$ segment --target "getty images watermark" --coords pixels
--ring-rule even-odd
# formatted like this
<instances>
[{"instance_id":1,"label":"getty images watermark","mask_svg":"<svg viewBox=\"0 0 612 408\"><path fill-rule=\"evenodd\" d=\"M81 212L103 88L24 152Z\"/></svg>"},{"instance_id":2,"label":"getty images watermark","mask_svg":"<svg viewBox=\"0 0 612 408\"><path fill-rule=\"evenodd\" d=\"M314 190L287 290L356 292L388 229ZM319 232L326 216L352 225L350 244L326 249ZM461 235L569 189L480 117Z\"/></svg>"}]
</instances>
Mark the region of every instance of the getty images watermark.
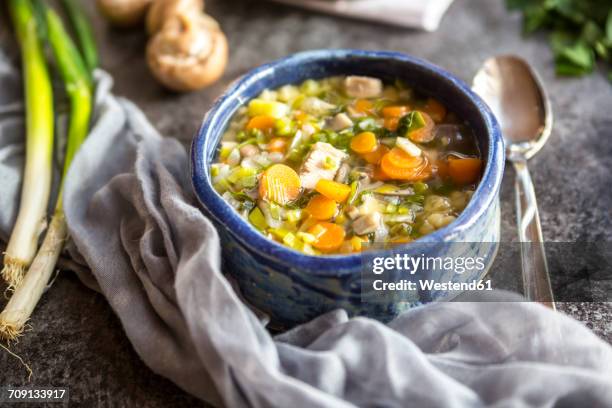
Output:
<instances>
[{"instance_id":1,"label":"getty images watermark","mask_svg":"<svg viewBox=\"0 0 612 408\"><path fill-rule=\"evenodd\" d=\"M362 252L362 271L359 282L350 283L360 292L362 302L379 303L379 307L386 307L390 304L403 301L414 303L455 300L464 301L487 301L488 297L479 294L496 289L501 289L521 293L523 288L521 262L521 242L469 242L431 243L414 241L407 245L392 246L372 243L368 249ZM548 242L545 246L551 282L556 301L563 302L612 302L612 242L599 242Z\"/></svg>"},{"instance_id":2,"label":"getty images watermark","mask_svg":"<svg viewBox=\"0 0 612 408\"><path fill-rule=\"evenodd\" d=\"M397 253L391 256L373 258L372 267L372 273L379 276L387 272L399 272L413 277L418 271L443 271L460 275L466 272L481 275L486 269L486 260L483 256L469 257L434 257L423 254L415 256ZM381 277L372 281L372 290L377 291L415 291L419 290L424 291L432 290L445 291L492 290L491 280L454 281L451 280L440 282L432 278L423 277L413 280L405 278L389 282Z\"/></svg>"}]
</instances>

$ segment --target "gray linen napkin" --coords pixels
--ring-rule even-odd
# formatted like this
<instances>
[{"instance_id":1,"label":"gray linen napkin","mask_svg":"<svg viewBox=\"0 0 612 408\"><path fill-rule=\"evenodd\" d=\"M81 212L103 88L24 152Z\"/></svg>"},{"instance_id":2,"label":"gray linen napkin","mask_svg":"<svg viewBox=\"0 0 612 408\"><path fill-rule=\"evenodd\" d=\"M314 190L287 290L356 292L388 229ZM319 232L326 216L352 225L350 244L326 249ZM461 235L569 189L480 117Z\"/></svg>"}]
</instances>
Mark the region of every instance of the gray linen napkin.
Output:
<instances>
[{"instance_id":1,"label":"gray linen napkin","mask_svg":"<svg viewBox=\"0 0 612 408\"><path fill-rule=\"evenodd\" d=\"M69 250L85 283L97 285L119 317L127 335L140 357L153 371L168 378L187 391L215 405L234 407L350 407L355 406L494 407L612 406L612 348L574 320L536 304L500 301L518 299L513 295L494 293L488 300L496 303L455 303L435 304L413 309L387 325L365 318L350 318L340 309L274 338L250 309L243 303L221 271L219 238L211 222L200 213L189 183L187 151L176 141L159 136L135 105L110 93L110 78L99 71L96 116L90 137L76 156L66 184L65 199L67 220L72 240ZM18 196L23 149L23 120L16 69L0 48L0 236L7 237L14 219Z\"/></svg>"}]
</instances>

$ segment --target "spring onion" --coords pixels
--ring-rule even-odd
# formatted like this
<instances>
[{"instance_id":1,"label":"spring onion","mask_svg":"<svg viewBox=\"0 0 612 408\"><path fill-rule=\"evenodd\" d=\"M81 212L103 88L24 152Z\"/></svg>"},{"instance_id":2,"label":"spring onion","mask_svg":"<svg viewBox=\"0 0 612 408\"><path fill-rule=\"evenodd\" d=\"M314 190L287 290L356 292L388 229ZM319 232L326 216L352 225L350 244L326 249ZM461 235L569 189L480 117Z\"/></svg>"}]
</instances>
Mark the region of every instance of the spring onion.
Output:
<instances>
[{"instance_id":1,"label":"spring onion","mask_svg":"<svg viewBox=\"0 0 612 408\"><path fill-rule=\"evenodd\" d=\"M92 88L87 69L76 47L64 29L61 20L53 10L46 8L45 17L48 30L48 38L67 93L70 99L71 111L68 129L68 140L60 190L52 218L41 247L32 262L29 269L0 316L0 337L9 341L16 339L22 332L27 321L41 297L54 270L68 234L63 208L63 190L65 178L75 153L83 142L88 133L92 107ZM25 4L24 0L12 0L12 5Z\"/></svg>"},{"instance_id":2,"label":"spring onion","mask_svg":"<svg viewBox=\"0 0 612 408\"><path fill-rule=\"evenodd\" d=\"M29 266L36 252L39 236L44 229L52 179L53 133L54 126L52 86L44 55L43 47L39 38L35 11L29 0L10 0L9 5L10 12L22 53L26 109L26 152L24 174L19 211L5 254L2 275L12 289L22 280L25 269Z\"/></svg>"},{"instance_id":3,"label":"spring onion","mask_svg":"<svg viewBox=\"0 0 612 408\"><path fill-rule=\"evenodd\" d=\"M70 21L76 35L80 50L85 64L90 72L97 68L99 63L97 47L90 24L89 23L81 8L76 4L74 0L62 0L63 7Z\"/></svg>"}]
</instances>

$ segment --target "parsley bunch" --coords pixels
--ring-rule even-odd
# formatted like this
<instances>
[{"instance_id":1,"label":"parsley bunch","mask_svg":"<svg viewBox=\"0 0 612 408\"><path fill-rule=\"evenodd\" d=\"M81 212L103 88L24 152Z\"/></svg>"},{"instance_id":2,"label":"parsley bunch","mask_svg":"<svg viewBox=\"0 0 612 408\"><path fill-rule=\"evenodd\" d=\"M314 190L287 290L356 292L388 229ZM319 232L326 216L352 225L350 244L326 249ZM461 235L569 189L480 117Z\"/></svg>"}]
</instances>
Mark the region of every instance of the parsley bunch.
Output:
<instances>
[{"instance_id":1,"label":"parsley bunch","mask_svg":"<svg viewBox=\"0 0 612 408\"><path fill-rule=\"evenodd\" d=\"M612 60L612 0L506 0L507 8L511 10L520 10L523 15L523 30L527 34L542 30L550 32L550 40L555 62L557 75L574 76L581 76L592 72L598 59L603 60L608 70L608 77L612 81L612 71L610 67Z\"/></svg>"}]
</instances>

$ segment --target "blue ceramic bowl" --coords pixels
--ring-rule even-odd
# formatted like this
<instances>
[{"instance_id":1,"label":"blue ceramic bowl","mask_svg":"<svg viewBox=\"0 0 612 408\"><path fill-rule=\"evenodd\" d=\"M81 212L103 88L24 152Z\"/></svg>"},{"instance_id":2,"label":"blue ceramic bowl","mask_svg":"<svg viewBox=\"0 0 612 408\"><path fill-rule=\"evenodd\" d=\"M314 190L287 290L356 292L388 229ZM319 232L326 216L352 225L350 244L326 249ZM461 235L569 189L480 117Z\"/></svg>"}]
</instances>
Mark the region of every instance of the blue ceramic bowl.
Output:
<instances>
[{"instance_id":1,"label":"blue ceramic bowl","mask_svg":"<svg viewBox=\"0 0 612 408\"><path fill-rule=\"evenodd\" d=\"M499 238L499 214L498 195L504 167L504 148L498 124L486 104L459 79L431 63L398 52L351 50L319 50L300 53L255 68L234 83L214 104L206 116L192 144L191 167L193 186L205 212L217 226L222 240L225 268L237 281L245 298L254 306L270 315L274 326L287 327L304 322L332 309L344 308L352 315L366 315L386 322L412 304L452 297L448 291L420 291L416 297L406 298L389 297L371 302L364 302L361 295L361 273L366 262L363 255L308 256L267 239L237 214L234 210L213 188L209 171L224 131L236 110L264 90L304 81L338 75L366 75L392 81L398 78L425 94L434 96L468 122L475 134L486 165L482 179L468 206L453 223L416 241L429 246L409 244L401 248L402 252L417 255L425 251L430 255L457 252L469 255L485 254L492 263L495 249L490 246L463 245L459 248L444 247L445 243L462 242L497 242ZM476 279L475 274L449 275L448 280L458 281ZM368 257L389 255L389 251L378 250L369 252Z\"/></svg>"}]
</instances>

